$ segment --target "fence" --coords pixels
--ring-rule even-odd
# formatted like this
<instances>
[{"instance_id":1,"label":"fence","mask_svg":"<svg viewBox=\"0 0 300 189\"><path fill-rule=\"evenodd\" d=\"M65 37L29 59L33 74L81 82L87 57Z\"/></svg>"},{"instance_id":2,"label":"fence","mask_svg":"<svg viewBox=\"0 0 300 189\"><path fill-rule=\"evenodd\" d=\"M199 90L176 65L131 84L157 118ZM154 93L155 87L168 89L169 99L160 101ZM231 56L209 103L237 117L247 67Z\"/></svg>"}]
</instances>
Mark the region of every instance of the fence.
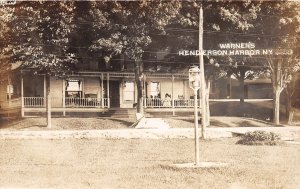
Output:
<instances>
[{"instance_id":1,"label":"fence","mask_svg":"<svg viewBox=\"0 0 300 189\"><path fill-rule=\"evenodd\" d=\"M144 106L148 108L168 108L166 107L172 108L173 106L173 102L174 100L174 108L190 108L194 107L194 99L182 99L168 100L163 99L159 98L146 98ZM198 105L200 108L200 100L198 100Z\"/></svg>"},{"instance_id":2,"label":"fence","mask_svg":"<svg viewBox=\"0 0 300 189\"><path fill-rule=\"evenodd\" d=\"M102 99L94 98L72 98L68 97L66 98L65 99L65 107L68 108L84 108L101 107L105 108L108 107L109 103L109 99L107 98L103 98L103 102L102 104ZM24 101L24 107L27 108L36 108L45 107L46 104L45 99L44 97L23 97ZM57 106L63 107L63 99L51 98L51 102L52 106L59 107Z\"/></svg>"}]
</instances>

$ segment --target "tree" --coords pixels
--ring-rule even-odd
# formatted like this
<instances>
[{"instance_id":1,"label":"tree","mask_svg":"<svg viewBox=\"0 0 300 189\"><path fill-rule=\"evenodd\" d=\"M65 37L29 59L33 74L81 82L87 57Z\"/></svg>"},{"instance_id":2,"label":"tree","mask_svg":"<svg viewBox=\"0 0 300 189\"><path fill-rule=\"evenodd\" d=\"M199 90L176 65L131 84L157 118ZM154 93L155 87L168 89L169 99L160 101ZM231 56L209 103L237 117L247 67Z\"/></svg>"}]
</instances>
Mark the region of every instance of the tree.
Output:
<instances>
[{"instance_id":1,"label":"tree","mask_svg":"<svg viewBox=\"0 0 300 189\"><path fill-rule=\"evenodd\" d=\"M197 29L199 24L198 20L199 20L198 10L200 5L202 5L204 12L204 49L216 49L219 43L223 43L227 41L232 42L235 40L241 40L231 33L236 32L245 32L249 30L254 27L253 22L255 21L257 12L259 11L259 3L255 2L217 2L209 1L207 2L199 2L201 3L194 2L184 3L179 16L180 17L179 22L183 27L191 29ZM225 57L213 57L207 56L205 70L208 69L205 73L206 73L206 93L205 97L206 107L206 115L202 115L208 118L204 119L207 120L207 125L209 125L209 99L210 83L212 78L215 78L216 75L223 76L224 70L229 71L229 75L235 73L227 68L229 67L222 66L220 70L217 65L224 64L230 65L230 61L225 62L225 61L221 59ZM243 85L244 80L249 73L255 73L252 68L250 72L245 69L239 69L242 67L238 67L234 70L236 75L240 77L241 85ZM197 37L195 37L193 41L198 42ZM209 67L214 63L217 67ZM248 16L243 16L244 14L248 14ZM253 67L247 67L248 69ZM218 69L211 69L216 68Z\"/></svg>"},{"instance_id":2,"label":"tree","mask_svg":"<svg viewBox=\"0 0 300 189\"><path fill-rule=\"evenodd\" d=\"M33 69L35 74L45 74L46 78L46 93L47 127L51 129L51 107L50 84L50 76L63 77L71 70L72 66L76 61L73 54L68 53L69 34L72 32L73 28L72 20L74 7L72 2L19 2L15 5L14 18L12 21L14 27L10 28L11 32L15 35L13 36L14 58L15 61L22 61L22 68L29 68Z\"/></svg>"},{"instance_id":3,"label":"tree","mask_svg":"<svg viewBox=\"0 0 300 189\"><path fill-rule=\"evenodd\" d=\"M143 113L143 92L142 94L144 76L143 78L143 58L144 52L151 43L153 38L153 33L163 33L170 20L175 17L179 4L176 2L167 2L161 1L157 2L147 1L137 1L133 2L104 2L106 3L98 2L92 3L91 9L94 24L100 28L95 32L104 31L104 35L98 35L98 37L90 48L95 51L105 51L107 55L107 60L109 60L113 55L124 54L134 61L135 82L137 87L137 113Z\"/></svg>"},{"instance_id":4,"label":"tree","mask_svg":"<svg viewBox=\"0 0 300 189\"><path fill-rule=\"evenodd\" d=\"M256 47L264 49L269 48L276 49L273 55L266 57L249 57L249 60L254 60L251 70L246 71L245 68L246 62L242 65L239 66L239 62L233 64L231 72L238 71L237 78L240 78L241 87L243 85L242 79L246 77L246 73L254 73L258 74L265 71L266 67L270 71L272 78L274 105L274 123L279 125L279 113L280 95L283 90L291 80L293 73L298 71L298 61L297 59L299 51L295 51L299 42L299 29L300 23L299 16L300 5L296 2L279 1L277 2L250 2L239 2L217 3L221 6L219 14L222 15L221 20L224 22L217 22L216 28L220 28L220 31L225 31L222 37L230 41L235 39L239 40L240 38L244 41L249 39L256 44ZM286 46L294 50L293 56L286 51ZM252 69L257 66L262 68L254 70ZM232 23L228 25L225 23L227 22ZM239 30L243 32L236 32ZM258 66L254 64L259 63Z\"/></svg>"},{"instance_id":5,"label":"tree","mask_svg":"<svg viewBox=\"0 0 300 189\"><path fill-rule=\"evenodd\" d=\"M10 27L10 20L12 19L12 15L13 9L11 6L1 6L0 9L0 56L0 68L1 66L0 73L0 82L8 79L11 68L9 52L11 52L11 46L9 45L11 40L11 33L9 29Z\"/></svg>"},{"instance_id":6,"label":"tree","mask_svg":"<svg viewBox=\"0 0 300 189\"><path fill-rule=\"evenodd\" d=\"M89 30L95 33L96 38L90 48L91 50L105 52L107 62L113 55L124 54L135 62L135 78L138 91L138 101L137 112L143 112L142 106L143 66L145 51L152 48L158 38L156 34L164 35L168 37L181 30L168 28L172 26L190 30L198 29L198 13L200 4L196 2L182 2L178 1L170 2L156 2L140 1L138 2L91 2L90 10L90 14L88 22L93 24ZM229 23L233 24L238 29L246 29L250 27L249 20L253 20L252 17L246 18L240 17L236 20L233 13L228 14L223 12L238 6L245 6L243 10L248 10L250 6L249 12L256 12L256 7L251 4L231 3L217 3L210 2L202 4L207 10L208 18L205 23L206 27L215 31L220 29L218 22L222 22L222 27ZM197 46L197 40L191 41L197 38L197 30L196 33L183 33L175 34L181 42L177 47L172 46L172 51L180 48ZM164 44L165 45L155 46L156 50L168 46ZM227 20L223 20L224 16Z\"/></svg>"},{"instance_id":7,"label":"tree","mask_svg":"<svg viewBox=\"0 0 300 189\"><path fill-rule=\"evenodd\" d=\"M266 63L270 71L273 89L273 99L274 103L273 112L273 120L276 125L280 125L280 97L282 92L292 80L294 73L299 70L299 60L296 58L299 57L299 52L297 51L299 42L300 22L299 18L300 14L300 8L299 3L295 2L264 2L261 6L261 13L259 17L260 22L256 23L256 31L265 37L258 40L262 46L273 47L271 48L277 49L274 54L266 57L267 60ZM290 50L294 50L294 52L290 54ZM273 13L270 15L268 14Z\"/></svg>"},{"instance_id":8,"label":"tree","mask_svg":"<svg viewBox=\"0 0 300 189\"><path fill-rule=\"evenodd\" d=\"M285 91L286 95L285 103L285 107L286 111L285 110L287 121L288 124L292 124L293 120L293 116L295 111L293 106L297 105L296 104L296 84L297 84L296 79L296 73L300 73L296 71L292 71L291 74L291 80L287 85L284 91ZM300 67L300 63L298 63L291 69L300 70L299 65Z\"/></svg>"},{"instance_id":9,"label":"tree","mask_svg":"<svg viewBox=\"0 0 300 189\"><path fill-rule=\"evenodd\" d=\"M215 21L215 23L211 23L216 29L217 32L208 34L217 39L212 44L215 48L221 43L246 43L250 41L247 35L254 28L254 24L256 21L257 15L260 9L260 3L256 2L230 2L221 4L216 13L218 17ZM225 58L224 57L216 58L221 65L222 70L226 72L228 77L235 77L239 81L240 89L240 102L243 103L245 98L244 82L248 79L252 80L258 76L266 70L262 65L260 61L252 57L242 56L244 57L236 56L229 56ZM210 20L214 20L214 17L208 16ZM224 32L222 33L216 33L218 32Z\"/></svg>"},{"instance_id":10,"label":"tree","mask_svg":"<svg viewBox=\"0 0 300 189\"><path fill-rule=\"evenodd\" d=\"M229 63L229 65L225 63L227 65L223 68L225 69L227 73L227 77L229 77L233 76L239 81L240 95L240 102L243 103L245 98L245 80L252 80L255 78L257 78L262 74L266 72L267 67L263 66L263 64L258 60L254 58L250 57L249 58L245 57L242 58L238 57L229 57L229 59L227 63Z\"/></svg>"}]
</instances>

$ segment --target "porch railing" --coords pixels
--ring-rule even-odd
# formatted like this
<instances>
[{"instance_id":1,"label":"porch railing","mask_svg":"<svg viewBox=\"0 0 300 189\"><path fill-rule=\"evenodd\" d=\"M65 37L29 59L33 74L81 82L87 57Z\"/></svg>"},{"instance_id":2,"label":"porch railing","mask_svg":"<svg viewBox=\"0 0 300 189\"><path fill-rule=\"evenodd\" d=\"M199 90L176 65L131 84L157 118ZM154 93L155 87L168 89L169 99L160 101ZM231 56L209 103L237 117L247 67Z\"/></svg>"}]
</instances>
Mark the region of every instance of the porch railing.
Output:
<instances>
[{"instance_id":1,"label":"porch railing","mask_svg":"<svg viewBox=\"0 0 300 189\"><path fill-rule=\"evenodd\" d=\"M44 97L23 97L24 101L24 107L44 107L45 103L44 101Z\"/></svg>"},{"instance_id":2,"label":"porch railing","mask_svg":"<svg viewBox=\"0 0 300 189\"><path fill-rule=\"evenodd\" d=\"M194 107L195 101L194 99L177 99L175 100L174 101L174 106L177 107L183 107L183 108L185 107L190 108ZM200 107L201 103L200 104L200 99L198 99L198 107Z\"/></svg>"},{"instance_id":3,"label":"porch railing","mask_svg":"<svg viewBox=\"0 0 300 189\"><path fill-rule=\"evenodd\" d=\"M68 97L66 98L65 99L65 107L68 108L82 108L97 107L101 107L105 108L109 107L109 99L107 98L103 98L103 102L102 103L102 99L94 98L74 98ZM46 104L45 99L44 97L23 97L24 101L24 107L27 108L38 108L45 107ZM51 98L52 107L63 107L63 99ZM21 101L20 104L21 106Z\"/></svg>"},{"instance_id":4,"label":"porch railing","mask_svg":"<svg viewBox=\"0 0 300 189\"><path fill-rule=\"evenodd\" d=\"M168 99L169 100L158 98L146 98L144 106L147 108L173 108L171 107L178 108L190 108L194 107L194 99L174 99L173 101ZM198 98L198 105L200 108L200 101ZM173 107L173 103L174 101L174 105Z\"/></svg>"},{"instance_id":5,"label":"porch railing","mask_svg":"<svg viewBox=\"0 0 300 189\"><path fill-rule=\"evenodd\" d=\"M96 98L71 98L69 97L65 99L65 106L68 107L100 107L102 106L101 101L100 99Z\"/></svg>"}]
</instances>

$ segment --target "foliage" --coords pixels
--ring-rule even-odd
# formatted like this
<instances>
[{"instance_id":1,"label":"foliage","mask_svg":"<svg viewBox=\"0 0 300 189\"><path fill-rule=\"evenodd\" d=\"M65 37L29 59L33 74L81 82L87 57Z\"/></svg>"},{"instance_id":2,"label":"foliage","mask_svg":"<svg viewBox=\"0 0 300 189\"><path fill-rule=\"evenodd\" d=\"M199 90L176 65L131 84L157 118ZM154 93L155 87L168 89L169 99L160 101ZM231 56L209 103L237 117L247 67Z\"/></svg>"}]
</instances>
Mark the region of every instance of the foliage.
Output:
<instances>
[{"instance_id":1,"label":"foliage","mask_svg":"<svg viewBox=\"0 0 300 189\"><path fill-rule=\"evenodd\" d=\"M262 35L259 37L258 35L257 39L258 43L263 47L271 47L275 49L284 49L277 52L273 55L271 55L264 57L265 61L265 65L267 66L271 76L273 88L274 110L274 123L278 125L280 121L279 117L280 103L280 97L281 93L293 79L297 71L299 71L299 66L300 62L298 58L299 58L299 47L300 17L300 6L299 2L285 1L274 1L272 2L268 2L262 3L261 8L261 13L260 17L259 22L256 23L255 32ZM293 54L287 53L286 54L285 49L289 49L293 50Z\"/></svg>"},{"instance_id":2,"label":"foliage","mask_svg":"<svg viewBox=\"0 0 300 189\"><path fill-rule=\"evenodd\" d=\"M280 137L279 135L272 132L261 131L257 130L259 131L253 131L245 133L246 134L242 136L242 139L237 142L238 144L251 145L277 145L280 139Z\"/></svg>"},{"instance_id":3,"label":"foliage","mask_svg":"<svg viewBox=\"0 0 300 189\"><path fill-rule=\"evenodd\" d=\"M291 80L292 75L299 70L299 65L300 61L298 60L299 54L299 45L300 19L300 6L298 2L292 2L274 1L272 2L268 2L262 3L261 8L261 13L257 16L259 16L259 20L255 24L255 28L254 32L258 34L256 40L260 47L264 47L268 48L272 47L274 49L282 49L273 55L266 57L267 60L266 65L273 76L275 76L277 70L280 68L280 77L279 82L275 81L281 88L285 88L286 86ZM289 50L293 50L293 54L283 53L285 49ZM280 67L281 63L284 66Z\"/></svg>"},{"instance_id":4,"label":"foliage","mask_svg":"<svg viewBox=\"0 0 300 189\"><path fill-rule=\"evenodd\" d=\"M11 44L10 46L11 38L11 33L9 29L10 28L9 21L11 20L12 16L13 8L9 6L0 6L0 69L0 82L7 79L7 77L11 70L10 59L9 53L11 50Z\"/></svg>"},{"instance_id":5,"label":"foliage","mask_svg":"<svg viewBox=\"0 0 300 189\"><path fill-rule=\"evenodd\" d=\"M100 27L94 31L96 32L105 30L105 35L101 35L93 41L93 45L91 45L91 50L99 50L106 51L110 57L113 55L124 53L131 59L136 60L142 60L142 56L145 49L152 41L152 33L164 32L165 27L168 23L176 14L176 9L178 9L178 3L161 1L157 2L153 1L136 1L134 2L108 2L102 3L96 2L91 4L91 14L94 24Z\"/></svg>"},{"instance_id":6,"label":"foliage","mask_svg":"<svg viewBox=\"0 0 300 189\"><path fill-rule=\"evenodd\" d=\"M14 48L13 52L15 61L21 61L24 68L32 68L38 72L58 76L63 76L66 72L70 72L73 64L76 63L74 55L68 52L69 36L74 27L72 23L74 6L72 2L46 2L21 2L16 5L12 22L14 26L11 30L13 34L13 44Z\"/></svg>"}]
</instances>

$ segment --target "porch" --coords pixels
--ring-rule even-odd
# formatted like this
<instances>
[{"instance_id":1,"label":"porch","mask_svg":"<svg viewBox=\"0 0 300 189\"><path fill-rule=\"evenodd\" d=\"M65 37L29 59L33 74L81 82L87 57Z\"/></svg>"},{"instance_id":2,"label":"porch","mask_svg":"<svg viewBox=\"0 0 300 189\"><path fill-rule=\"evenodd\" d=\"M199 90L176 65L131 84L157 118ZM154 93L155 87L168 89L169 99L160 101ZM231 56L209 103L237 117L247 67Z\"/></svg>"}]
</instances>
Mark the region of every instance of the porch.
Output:
<instances>
[{"instance_id":1,"label":"porch","mask_svg":"<svg viewBox=\"0 0 300 189\"><path fill-rule=\"evenodd\" d=\"M97 99L99 98L66 98L61 103L61 99L51 97L51 112L61 112L64 117L67 112L97 112L102 113L106 112L110 110L121 109L127 109L125 108L113 108L109 106L110 98ZM0 109L1 113L7 113L20 112L23 117L27 113L37 113L46 112L46 99L43 97L19 97L21 98L12 99L8 101L0 101ZM194 99L175 99L168 101L164 99L158 99L144 98L144 104L145 112L173 112L173 116L177 112L188 112L193 111L194 103ZM198 105L200 105L200 100L198 100ZM63 104L61 106L57 104Z\"/></svg>"},{"instance_id":2,"label":"porch","mask_svg":"<svg viewBox=\"0 0 300 189\"><path fill-rule=\"evenodd\" d=\"M130 73L120 72L116 73L100 72L80 72L70 76L66 79L61 79L51 78L50 86L51 106L53 112L62 112L64 116L66 112L105 112L113 108L121 109L124 108L135 108L137 101L137 89L134 83L134 73ZM145 111L169 111L173 112L178 111L192 111L194 106L193 93L188 84L188 77L183 73L179 74L144 73L143 94L143 100ZM18 109L22 116L27 112L45 112L46 108L46 85L45 76L41 75L35 76L26 71L22 71L19 84L15 85L14 96L7 94L8 98L4 101L0 101L0 111L6 111L12 109ZM160 94L165 94L162 98ZM199 100L198 104L201 104Z\"/></svg>"}]
</instances>

